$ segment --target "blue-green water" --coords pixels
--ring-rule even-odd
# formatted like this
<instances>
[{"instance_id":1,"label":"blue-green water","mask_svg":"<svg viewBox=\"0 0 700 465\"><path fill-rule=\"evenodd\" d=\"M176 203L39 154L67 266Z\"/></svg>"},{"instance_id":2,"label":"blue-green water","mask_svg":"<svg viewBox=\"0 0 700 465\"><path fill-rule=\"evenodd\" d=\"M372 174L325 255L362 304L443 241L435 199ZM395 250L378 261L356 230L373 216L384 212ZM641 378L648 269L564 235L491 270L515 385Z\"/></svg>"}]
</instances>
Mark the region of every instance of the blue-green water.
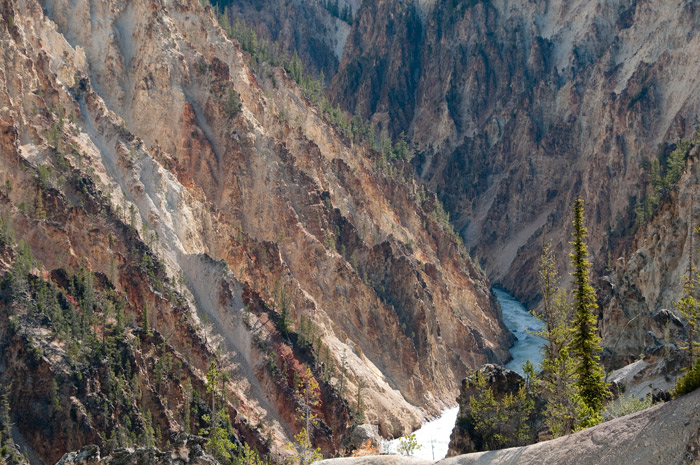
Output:
<instances>
[{"instance_id":1,"label":"blue-green water","mask_svg":"<svg viewBox=\"0 0 700 465\"><path fill-rule=\"evenodd\" d=\"M541 330L543 326L542 322L531 314L526 308L509 293L501 289L493 288L494 293L501 306L502 310L503 319L506 325L516 337L517 339L510 351L513 358L506 366L506 367L523 375L522 365L528 360L537 368L542 359L541 348L545 342L542 338L531 333Z\"/></svg>"},{"instance_id":2,"label":"blue-green water","mask_svg":"<svg viewBox=\"0 0 700 465\"><path fill-rule=\"evenodd\" d=\"M501 289L493 288L494 293L502 309L503 320L508 328L518 338L510 350L513 360L505 366L523 375L522 366L528 359L537 367L542 358L540 348L545 343L543 339L530 333L542 329L542 322L529 313L526 308L509 293ZM430 460L437 460L443 458L447 453L450 435L454 427L459 408L455 407L445 410L439 418L426 423L414 433L421 448L414 453L414 457ZM396 453L400 438L389 442L388 449L392 452Z\"/></svg>"}]
</instances>

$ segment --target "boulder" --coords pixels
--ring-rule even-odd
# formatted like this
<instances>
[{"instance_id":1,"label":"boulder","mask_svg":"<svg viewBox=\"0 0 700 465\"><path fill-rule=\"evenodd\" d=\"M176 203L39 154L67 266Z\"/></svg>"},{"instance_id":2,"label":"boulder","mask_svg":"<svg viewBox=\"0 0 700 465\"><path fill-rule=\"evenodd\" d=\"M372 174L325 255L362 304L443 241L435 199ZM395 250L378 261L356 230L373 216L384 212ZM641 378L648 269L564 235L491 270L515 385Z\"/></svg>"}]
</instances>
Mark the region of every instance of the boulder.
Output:
<instances>
[{"instance_id":1,"label":"boulder","mask_svg":"<svg viewBox=\"0 0 700 465\"><path fill-rule=\"evenodd\" d=\"M340 447L339 453L343 456L375 455L379 452L382 439L379 434L377 425L363 424L354 428L349 436L344 439Z\"/></svg>"}]
</instances>

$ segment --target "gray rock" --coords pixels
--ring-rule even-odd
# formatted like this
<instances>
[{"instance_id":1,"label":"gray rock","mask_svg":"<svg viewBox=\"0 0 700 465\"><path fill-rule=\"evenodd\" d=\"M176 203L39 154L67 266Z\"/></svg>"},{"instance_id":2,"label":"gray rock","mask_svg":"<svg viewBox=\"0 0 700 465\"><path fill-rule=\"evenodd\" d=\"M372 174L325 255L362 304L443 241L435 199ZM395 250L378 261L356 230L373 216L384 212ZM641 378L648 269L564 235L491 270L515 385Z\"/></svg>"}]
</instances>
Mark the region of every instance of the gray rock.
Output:
<instances>
[{"instance_id":1,"label":"gray rock","mask_svg":"<svg viewBox=\"0 0 700 465\"><path fill-rule=\"evenodd\" d=\"M436 465L563 465L567 464L586 465L656 465L660 464L689 465L700 463L700 389L683 397L624 417L619 418L571 435L527 446L461 455L440 460ZM415 460L399 456L377 456L367 457L323 460L319 465L419 465L431 462Z\"/></svg>"},{"instance_id":2,"label":"gray rock","mask_svg":"<svg viewBox=\"0 0 700 465\"><path fill-rule=\"evenodd\" d=\"M367 446L379 450L382 439L379 434L377 425L364 424L356 427L347 438L344 439L339 450L340 455L349 455L354 451Z\"/></svg>"},{"instance_id":3,"label":"gray rock","mask_svg":"<svg viewBox=\"0 0 700 465\"><path fill-rule=\"evenodd\" d=\"M98 445L87 445L77 452L70 452L65 454L56 465L67 465L71 464L80 465L89 465L98 464L100 461L100 451Z\"/></svg>"}]
</instances>

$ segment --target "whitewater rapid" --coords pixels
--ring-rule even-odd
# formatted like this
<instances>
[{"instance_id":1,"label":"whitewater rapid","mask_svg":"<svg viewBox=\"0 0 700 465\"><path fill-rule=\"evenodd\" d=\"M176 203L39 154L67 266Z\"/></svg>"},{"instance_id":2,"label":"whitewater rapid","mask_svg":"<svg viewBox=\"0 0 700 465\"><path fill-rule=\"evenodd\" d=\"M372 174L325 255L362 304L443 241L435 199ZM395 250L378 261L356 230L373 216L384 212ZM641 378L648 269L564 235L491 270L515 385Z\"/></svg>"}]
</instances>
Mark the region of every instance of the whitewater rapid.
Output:
<instances>
[{"instance_id":1,"label":"whitewater rapid","mask_svg":"<svg viewBox=\"0 0 700 465\"><path fill-rule=\"evenodd\" d=\"M528 360L537 368L542 359L540 348L544 344L544 340L532 333L542 328L542 322L529 313L524 306L505 290L493 288L494 293L501 307L503 320L507 327L518 338L510 350L513 359L507 363L506 367L523 375L522 365ZM445 457L448 450L450 434L455 425L458 412L458 406L446 410L436 419L426 423L419 429L414 432L416 439L421 446L413 455L413 457L430 460L437 460ZM389 453L396 453L401 438L386 442L385 451Z\"/></svg>"}]
</instances>

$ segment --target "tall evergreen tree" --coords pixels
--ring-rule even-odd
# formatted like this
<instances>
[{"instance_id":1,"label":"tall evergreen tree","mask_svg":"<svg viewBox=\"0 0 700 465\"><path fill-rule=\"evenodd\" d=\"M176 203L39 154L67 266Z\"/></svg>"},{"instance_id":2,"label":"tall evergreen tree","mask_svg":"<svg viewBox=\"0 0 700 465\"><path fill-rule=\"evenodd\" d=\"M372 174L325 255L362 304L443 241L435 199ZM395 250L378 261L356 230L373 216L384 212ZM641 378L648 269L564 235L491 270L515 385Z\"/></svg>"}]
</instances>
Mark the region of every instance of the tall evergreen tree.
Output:
<instances>
[{"instance_id":1,"label":"tall evergreen tree","mask_svg":"<svg viewBox=\"0 0 700 465\"><path fill-rule=\"evenodd\" d=\"M534 380L546 400L545 423L555 437L570 434L578 427L580 412L585 414L576 383L575 360L569 351L572 337L571 300L567 291L559 286L555 255L552 245L543 243L543 248L539 273L543 304L544 328L538 333L546 342L543 349L543 359L541 363L542 375Z\"/></svg>"},{"instance_id":2,"label":"tall evergreen tree","mask_svg":"<svg viewBox=\"0 0 700 465\"><path fill-rule=\"evenodd\" d=\"M574 205L573 234L574 239L571 243L573 250L570 256L574 270L572 274L574 278L573 301L574 308L573 335L571 346L572 354L576 360L576 367L577 383L582 400L589 409L592 416L597 416L601 412L604 400L609 394L607 386L604 380L604 371L601 365L599 355L601 351L600 338L597 334L597 322L593 312L597 307L595 293L589 278L590 263L586 244L587 230L584 223L584 208L582 199L577 199Z\"/></svg>"}]
</instances>

